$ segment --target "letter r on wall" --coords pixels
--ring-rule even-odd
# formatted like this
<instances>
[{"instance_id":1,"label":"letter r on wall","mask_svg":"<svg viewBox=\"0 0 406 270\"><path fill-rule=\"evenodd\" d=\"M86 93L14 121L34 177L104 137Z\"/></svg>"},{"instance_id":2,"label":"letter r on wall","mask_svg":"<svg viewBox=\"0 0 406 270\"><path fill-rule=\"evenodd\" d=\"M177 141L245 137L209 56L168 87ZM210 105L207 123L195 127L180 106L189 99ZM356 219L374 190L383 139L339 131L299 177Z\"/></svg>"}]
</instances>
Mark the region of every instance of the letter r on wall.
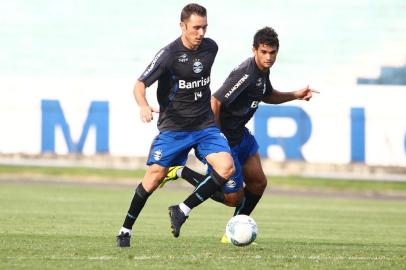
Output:
<instances>
[{"instance_id":1,"label":"letter r on wall","mask_svg":"<svg viewBox=\"0 0 406 270\"><path fill-rule=\"evenodd\" d=\"M312 129L311 120L309 116L302 108L294 106L273 106L266 105L264 106L260 106L254 117L254 132L259 145L259 152L261 156L266 157L268 156L267 151L268 147L272 145L279 145L283 150L287 160L304 160L301 149L302 147L310 138ZM277 117L290 118L296 123L297 129L296 133L290 137L273 137L268 134L268 120L271 118L279 118Z\"/></svg>"}]
</instances>

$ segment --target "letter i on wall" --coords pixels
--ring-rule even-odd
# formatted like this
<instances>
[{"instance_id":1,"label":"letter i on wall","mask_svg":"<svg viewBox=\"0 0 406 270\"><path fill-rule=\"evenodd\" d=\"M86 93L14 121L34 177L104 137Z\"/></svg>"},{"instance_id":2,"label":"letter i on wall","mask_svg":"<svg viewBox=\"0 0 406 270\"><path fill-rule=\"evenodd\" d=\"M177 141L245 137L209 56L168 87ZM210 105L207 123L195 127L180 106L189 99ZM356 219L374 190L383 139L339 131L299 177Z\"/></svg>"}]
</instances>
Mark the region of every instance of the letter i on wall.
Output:
<instances>
[{"instance_id":1,"label":"letter i on wall","mask_svg":"<svg viewBox=\"0 0 406 270\"><path fill-rule=\"evenodd\" d=\"M364 108L351 108L351 162L358 162L365 163L365 112Z\"/></svg>"}]
</instances>

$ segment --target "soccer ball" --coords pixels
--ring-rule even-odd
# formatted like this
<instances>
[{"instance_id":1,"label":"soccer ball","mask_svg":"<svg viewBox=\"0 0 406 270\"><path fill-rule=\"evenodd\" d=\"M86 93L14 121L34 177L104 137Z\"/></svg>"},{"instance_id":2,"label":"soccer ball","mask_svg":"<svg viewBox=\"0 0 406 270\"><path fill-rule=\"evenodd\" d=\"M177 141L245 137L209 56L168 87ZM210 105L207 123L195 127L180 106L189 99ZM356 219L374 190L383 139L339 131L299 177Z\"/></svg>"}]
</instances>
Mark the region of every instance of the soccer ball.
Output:
<instances>
[{"instance_id":1,"label":"soccer ball","mask_svg":"<svg viewBox=\"0 0 406 270\"><path fill-rule=\"evenodd\" d=\"M246 215L236 215L229 220L226 226L226 235L234 245L239 246L246 246L252 243L256 238L258 230L256 222L250 217Z\"/></svg>"}]
</instances>

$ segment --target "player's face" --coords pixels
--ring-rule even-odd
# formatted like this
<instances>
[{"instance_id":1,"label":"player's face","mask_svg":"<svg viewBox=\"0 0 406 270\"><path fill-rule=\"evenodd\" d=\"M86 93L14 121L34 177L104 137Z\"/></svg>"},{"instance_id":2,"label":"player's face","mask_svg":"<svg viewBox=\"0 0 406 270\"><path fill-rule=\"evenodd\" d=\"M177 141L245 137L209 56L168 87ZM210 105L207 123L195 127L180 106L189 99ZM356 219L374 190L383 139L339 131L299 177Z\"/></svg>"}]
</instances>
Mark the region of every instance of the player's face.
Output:
<instances>
[{"instance_id":1,"label":"player's face","mask_svg":"<svg viewBox=\"0 0 406 270\"><path fill-rule=\"evenodd\" d=\"M277 47L273 47L265 44L260 44L257 49L253 48L253 51L255 59L257 65L260 70L264 71L268 69L273 66L273 65L276 60L276 58L278 51Z\"/></svg>"},{"instance_id":2,"label":"player's face","mask_svg":"<svg viewBox=\"0 0 406 270\"><path fill-rule=\"evenodd\" d=\"M185 46L190 49L197 49L198 47L201 43L205 35L207 28L208 24L207 23L207 17L202 17L196 14L192 14L189 19L184 22L180 23L182 31L182 41Z\"/></svg>"}]
</instances>

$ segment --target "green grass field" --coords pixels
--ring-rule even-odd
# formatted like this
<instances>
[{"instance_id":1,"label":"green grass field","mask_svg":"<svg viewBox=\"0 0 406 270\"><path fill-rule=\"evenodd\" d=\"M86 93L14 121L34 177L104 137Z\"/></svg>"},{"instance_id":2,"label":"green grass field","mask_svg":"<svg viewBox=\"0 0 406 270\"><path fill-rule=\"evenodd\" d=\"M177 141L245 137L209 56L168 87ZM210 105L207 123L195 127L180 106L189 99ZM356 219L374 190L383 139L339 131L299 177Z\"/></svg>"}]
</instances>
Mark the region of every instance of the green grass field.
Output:
<instances>
[{"instance_id":1,"label":"green grass field","mask_svg":"<svg viewBox=\"0 0 406 270\"><path fill-rule=\"evenodd\" d=\"M121 224L132 194L132 189L127 187L87 185L26 183L8 183L0 181L0 269L234 269L377 269L406 269L406 200L384 200L305 197L266 195L252 216L259 226L259 234L255 245L241 248L219 243L219 239L233 210L211 201L194 210L182 230L180 238L174 239L170 232L167 206L182 201L189 191L176 189L172 184L152 195L135 228L131 249L120 249L115 246L115 236Z\"/></svg>"},{"instance_id":2,"label":"green grass field","mask_svg":"<svg viewBox=\"0 0 406 270\"><path fill-rule=\"evenodd\" d=\"M104 168L70 167L54 167L32 166L20 166L4 165L0 164L0 176L4 175L22 177L28 179L33 178L46 179L62 178L78 180L79 179L90 179L98 181L120 182L124 179L141 179L146 171L141 169L135 170L116 169ZM325 191L343 191L366 192L378 194L406 192L406 176L404 181L389 181L383 178L382 181L362 180L356 180L330 179L290 176L282 177L274 176L268 177L270 186L286 189L299 189Z\"/></svg>"}]
</instances>

